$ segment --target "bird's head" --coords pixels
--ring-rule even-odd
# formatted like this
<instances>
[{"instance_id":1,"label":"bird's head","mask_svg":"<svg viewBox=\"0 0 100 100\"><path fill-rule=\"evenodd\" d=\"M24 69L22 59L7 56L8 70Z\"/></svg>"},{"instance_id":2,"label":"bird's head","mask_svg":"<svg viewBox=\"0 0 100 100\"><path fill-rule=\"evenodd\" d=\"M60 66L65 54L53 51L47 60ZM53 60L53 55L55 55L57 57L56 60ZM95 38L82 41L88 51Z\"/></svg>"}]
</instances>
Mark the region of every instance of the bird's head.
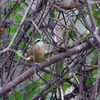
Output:
<instances>
[{"instance_id":1,"label":"bird's head","mask_svg":"<svg viewBox=\"0 0 100 100\"><path fill-rule=\"evenodd\" d=\"M44 46L43 40L40 38L39 38L35 40L35 45L40 46Z\"/></svg>"}]
</instances>

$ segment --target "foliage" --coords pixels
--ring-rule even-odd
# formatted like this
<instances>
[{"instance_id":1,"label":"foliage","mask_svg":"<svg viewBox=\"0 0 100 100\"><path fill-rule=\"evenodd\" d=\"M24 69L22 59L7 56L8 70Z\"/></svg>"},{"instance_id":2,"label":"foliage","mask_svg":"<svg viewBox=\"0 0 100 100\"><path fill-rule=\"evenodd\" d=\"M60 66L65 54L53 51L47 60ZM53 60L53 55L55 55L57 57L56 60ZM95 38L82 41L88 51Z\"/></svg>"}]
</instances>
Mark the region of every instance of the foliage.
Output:
<instances>
[{"instance_id":1,"label":"foliage","mask_svg":"<svg viewBox=\"0 0 100 100\"><path fill-rule=\"evenodd\" d=\"M94 98L96 100L96 97L99 93L100 65L100 48L99 44L100 44L99 34L100 28L99 30L100 23L99 19L100 15L100 6L99 1L85 0L84 0L85 4L81 7L70 9L65 10L64 7L60 7L55 4L56 0L40 0L37 2L34 0L6 0L6 3L2 0L0 4L0 44L0 67L1 75L0 73L1 78L0 82L1 86L0 97L4 99L7 98L10 100L39 100L40 97L43 100L70 100L73 98L83 99L85 100ZM33 63L29 66L27 66L26 71L20 75L20 71L25 61L26 55L28 51L34 42L38 38L42 38L45 44L46 52L43 60L39 61L38 65ZM71 91L70 87L74 88Z\"/></svg>"}]
</instances>

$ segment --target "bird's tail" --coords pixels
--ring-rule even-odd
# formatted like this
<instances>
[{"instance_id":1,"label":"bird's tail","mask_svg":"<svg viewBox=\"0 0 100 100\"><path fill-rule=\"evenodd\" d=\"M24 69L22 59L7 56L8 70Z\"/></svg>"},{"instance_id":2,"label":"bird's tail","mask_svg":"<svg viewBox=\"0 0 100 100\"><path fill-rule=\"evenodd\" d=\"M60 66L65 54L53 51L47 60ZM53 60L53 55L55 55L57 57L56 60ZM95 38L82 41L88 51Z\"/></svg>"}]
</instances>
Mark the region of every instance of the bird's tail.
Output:
<instances>
[{"instance_id":1,"label":"bird's tail","mask_svg":"<svg viewBox=\"0 0 100 100\"><path fill-rule=\"evenodd\" d=\"M24 71L26 66L26 65L27 64L24 64L20 72L21 75Z\"/></svg>"},{"instance_id":2,"label":"bird's tail","mask_svg":"<svg viewBox=\"0 0 100 100\"><path fill-rule=\"evenodd\" d=\"M27 65L25 64L24 64L20 72L20 75L24 72ZM27 83L27 79L25 80L20 84L26 84Z\"/></svg>"}]
</instances>

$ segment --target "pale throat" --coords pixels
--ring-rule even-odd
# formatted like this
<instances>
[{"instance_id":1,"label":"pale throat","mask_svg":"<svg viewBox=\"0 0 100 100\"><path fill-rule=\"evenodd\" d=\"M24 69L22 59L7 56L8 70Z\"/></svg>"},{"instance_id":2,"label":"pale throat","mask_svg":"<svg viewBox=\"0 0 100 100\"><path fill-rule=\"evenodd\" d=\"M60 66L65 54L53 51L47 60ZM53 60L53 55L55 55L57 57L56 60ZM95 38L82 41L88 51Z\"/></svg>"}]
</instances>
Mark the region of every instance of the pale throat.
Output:
<instances>
[{"instance_id":1,"label":"pale throat","mask_svg":"<svg viewBox=\"0 0 100 100\"><path fill-rule=\"evenodd\" d=\"M44 46L43 42L38 42L36 45L41 47Z\"/></svg>"}]
</instances>

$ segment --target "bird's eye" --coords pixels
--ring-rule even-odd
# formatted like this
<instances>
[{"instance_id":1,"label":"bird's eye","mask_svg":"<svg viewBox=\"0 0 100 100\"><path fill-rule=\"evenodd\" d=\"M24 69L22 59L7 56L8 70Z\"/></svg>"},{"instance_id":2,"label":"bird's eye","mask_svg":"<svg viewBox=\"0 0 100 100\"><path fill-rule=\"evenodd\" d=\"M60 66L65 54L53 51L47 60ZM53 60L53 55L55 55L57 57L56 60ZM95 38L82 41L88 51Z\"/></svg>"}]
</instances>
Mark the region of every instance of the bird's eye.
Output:
<instances>
[{"instance_id":1,"label":"bird's eye","mask_svg":"<svg viewBox=\"0 0 100 100\"><path fill-rule=\"evenodd\" d=\"M37 40L36 39L35 44L39 42L41 40Z\"/></svg>"}]
</instances>

